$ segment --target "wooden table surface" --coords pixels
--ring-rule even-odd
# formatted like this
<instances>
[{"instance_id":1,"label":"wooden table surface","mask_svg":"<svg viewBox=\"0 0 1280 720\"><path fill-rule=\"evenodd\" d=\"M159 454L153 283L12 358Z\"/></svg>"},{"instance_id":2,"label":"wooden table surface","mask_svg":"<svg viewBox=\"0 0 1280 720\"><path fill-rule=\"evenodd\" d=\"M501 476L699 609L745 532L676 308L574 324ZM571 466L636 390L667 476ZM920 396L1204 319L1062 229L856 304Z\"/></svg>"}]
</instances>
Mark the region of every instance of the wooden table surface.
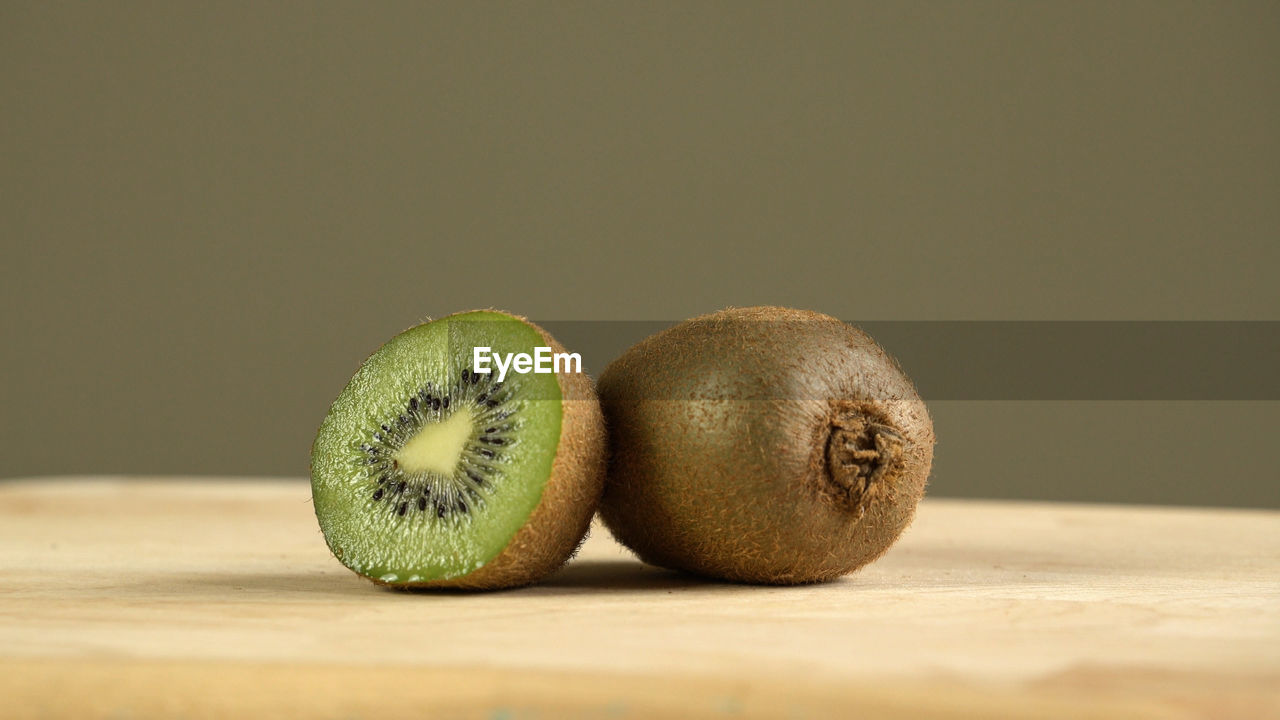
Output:
<instances>
[{"instance_id":1,"label":"wooden table surface","mask_svg":"<svg viewBox=\"0 0 1280 720\"><path fill-rule=\"evenodd\" d=\"M531 718L970 717L1280 717L1280 512L928 500L904 538L881 561L837 583L790 588L752 587L705 581L639 564L598 528L575 560L540 586L495 594L409 593L383 589L354 576L330 556L314 521L306 482L277 480L66 478L0 482L0 717L248 717L403 718L468 717L502 720Z\"/></svg>"}]
</instances>

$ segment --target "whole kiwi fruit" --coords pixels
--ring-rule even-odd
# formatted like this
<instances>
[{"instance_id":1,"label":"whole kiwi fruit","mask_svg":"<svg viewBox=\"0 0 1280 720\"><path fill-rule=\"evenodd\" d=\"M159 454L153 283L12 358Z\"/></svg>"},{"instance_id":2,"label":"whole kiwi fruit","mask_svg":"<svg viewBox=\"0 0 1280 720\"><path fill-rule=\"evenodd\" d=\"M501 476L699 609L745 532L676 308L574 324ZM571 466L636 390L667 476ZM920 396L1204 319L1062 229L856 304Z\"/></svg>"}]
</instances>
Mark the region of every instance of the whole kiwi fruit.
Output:
<instances>
[{"instance_id":1,"label":"whole kiwi fruit","mask_svg":"<svg viewBox=\"0 0 1280 720\"><path fill-rule=\"evenodd\" d=\"M565 363L543 363L554 372L509 372L502 380L491 365L477 373L473 349L487 346L489 356L536 355L539 346L561 354L566 350L542 328L520 317L494 311L460 313L414 327L392 338L368 358L332 404L313 445L311 467L314 510L330 550L348 568L379 583L400 587L504 588L532 583L563 565L584 538L603 487L605 436L599 404L589 377Z\"/></svg>"},{"instance_id":2,"label":"whole kiwi fruit","mask_svg":"<svg viewBox=\"0 0 1280 720\"><path fill-rule=\"evenodd\" d=\"M610 461L600 516L613 535L648 563L728 580L769 584L794 584L830 580L857 569L881 556L910 524L929 475L935 439L929 414L914 386L895 361L863 331L824 314L778 307L751 307L724 310L683 322L637 343L607 367L598 384L609 433Z\"/></svg>"}]
</instances>

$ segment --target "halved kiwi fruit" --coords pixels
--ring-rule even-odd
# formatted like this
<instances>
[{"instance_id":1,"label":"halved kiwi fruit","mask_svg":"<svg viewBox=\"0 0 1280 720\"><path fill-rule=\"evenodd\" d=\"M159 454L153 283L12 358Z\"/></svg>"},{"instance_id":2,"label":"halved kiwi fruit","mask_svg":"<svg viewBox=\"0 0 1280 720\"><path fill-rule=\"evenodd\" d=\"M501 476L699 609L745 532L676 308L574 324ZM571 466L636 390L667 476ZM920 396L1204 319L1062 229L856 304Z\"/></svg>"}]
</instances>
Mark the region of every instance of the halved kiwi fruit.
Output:
<instances>
[{"instance_id":1,"label":"halved kiwi fruit","mask_svg":"<svg viewBox=\"0 0 1280 720\"><path fill-rule=\"evenodd\" d=\"M487 347L496 355L533 354L538 346L566 352L547 332L522 318L490 310L456 314L412 328L391 339L366 360L331 406L312 447L311 472L314 507L323 534L334 555L350 569L377 582L402 587L444 586L483 589L517 586L533 582L559 567L583 540L603 486L604 434L599 405L589 378L560 364L560 372L497 375L474 372L474 347Z\"/></svg>"},{"instance_id":2,"label":"halved kiwi fruit","mask_svg":"<svg viewBox=\"0 0 1280 720\"><path fill-rule=\"evenodd\" d=\"M863 331L820 313L773 307L729 309L686 321L635 344L605 369L598 386L610 436L611 458L600 515L613 534L649 563L725 579L755 583L788 584L829 580L867 564L884 553L910 523L930 470L935 435L927 409L900 366Z\"/></svg>"}]
</instances>

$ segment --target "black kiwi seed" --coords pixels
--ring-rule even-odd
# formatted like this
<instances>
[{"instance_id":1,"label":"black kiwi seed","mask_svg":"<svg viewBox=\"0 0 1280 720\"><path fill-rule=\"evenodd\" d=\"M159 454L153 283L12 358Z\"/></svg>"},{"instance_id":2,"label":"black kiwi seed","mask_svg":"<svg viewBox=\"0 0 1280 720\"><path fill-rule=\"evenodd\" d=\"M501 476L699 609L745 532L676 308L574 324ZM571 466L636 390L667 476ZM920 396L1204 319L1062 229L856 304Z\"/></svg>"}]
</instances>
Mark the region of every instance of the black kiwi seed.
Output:
<instances>
[{"instance_id":1,"label":"black kiwi seed","mask_svg":"<svg viewBox=\"0 0 1280 720\"><path fill-rule=\"evenodd\" d=\"M472 472L468 472L467 475L476 485L480 486L484 486L484 481L482 477Z\"/></svg>"},{"instance_id":2,"label":"black kiwi seed","mask_svg":"<svg viewBox=\"0 0 1280 720\"><path fill-rule=\"evenodd\" d=\"M402 494L407 487L407 483L404 481L400 481L397 485L395 491L398 494Z\"/></svg>"},{"instance_id":3,"label":"black kiwi seed","mask_svg":"<svg viewBox=\"0 0 1280 720\"><path fill-rule=\"evenodd\" d=\"M469 381L470 375L471 375L469 369L464 368L461 373L461 381L465 383Z\"/></svg>"},{"instance_id":4,"label":"black kiwi seed","mask_svg":"<svg viewBox=\"0 0 1280 720\"><path fill-rule=\"evenodd\" d=\"M383 489L379 488L374 492L373 496L373 500L377 501L381 499L384 493Z\"/></svg>"},{"instance_id":5,"label":"black kiwi seed","mask_svg":"<svg viewBox=\"0 0 1280 720\"><path fill-rule=\"evenodd\" d=\"M447 409L449 406L450 400L448 396L445 396L442 401L443 407Z\"/></svg>"},{"instance_id":6,"label":"black kiwi seed","mask_svg":"<svg viewBox=\"0 0 1280 720\"><path fill-rule=\"evenodd\" d=\"M444 518L446 514L446 508L442 502L437 501L436 508L436 513L438 518Z\"/></svg>"},{"instance_id":7,"label":"black kiwi seed","mask_svg":"<svg viewBox=\"0 0 1280 720\"><path fill-rule=\"evenodd\" d=\"M476 404L484 403L483 402L488 399L488 393L482 393L476 397Z\"/></svg>"},{"instance_id":8,"label":"black kiwi seed","mask_svg":"<svg viewBox=\"0 0 1280 720\"><path fill-rule=\"evenodd\" d=\"M397 510L397 515L404 516L406 513L407 507L407 503L401 503Z\"/></svg>"},{"instance_id":9,"label":"black kiwi seed","mask_svg":"<svg viewBox=\"0 0 1280 720\"><path fill-rule=\"evenodd\" d=\"M418 510L421 511L425 511L427 504L426 497L420 497L417 502Z\"/></svg>"}]
</instances>

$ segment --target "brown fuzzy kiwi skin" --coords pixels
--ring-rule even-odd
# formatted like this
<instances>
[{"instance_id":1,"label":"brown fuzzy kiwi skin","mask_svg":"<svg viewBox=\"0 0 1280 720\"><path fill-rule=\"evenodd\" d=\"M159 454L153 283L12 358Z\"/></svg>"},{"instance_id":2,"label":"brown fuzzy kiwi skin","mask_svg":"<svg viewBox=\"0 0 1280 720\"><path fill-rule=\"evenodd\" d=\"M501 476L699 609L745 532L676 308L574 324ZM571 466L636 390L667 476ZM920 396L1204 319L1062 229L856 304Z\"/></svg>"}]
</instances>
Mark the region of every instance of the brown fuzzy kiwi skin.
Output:
<instances>
[{"instance_id":1,"label":"brown fuzzy kiwi skin","mask_svg":"<svg viewBox=\"0 0 1280 720\"><path fill-rule=\"evenodd\" d=\"M377 583L400 589L451 588L469 590L492 590L524 586L542 579L562 566L577 550L585 538L603 490L606 438L601 409L591 378L584 373L557 373L562 399L563 413L560 438L550 477L546 483L539 503L505 548L478 570L456 578L421 582L389 584L373 579ZM560 353L568 351L544 329L524 317L490 309L517 319L535 328L553 352Z\"/></svg>"},{"instance_id":2,"label":"brown fuzzy kiwi skin","mask_svg":"<svg viewBox=\"0 0 1280 720\"><path fill-rule=\"evenodd\" d=\"M927 408L898 364L865 333L832 317L813 312L774 307L733 308L688 320L639 342L607 367L598 384L612 449L600 516L613 535L648 563L727 580L763 584L795 584L832 580L880 558L911 522L929 476L935 439Z\"/></svg>"}]
</instances>

